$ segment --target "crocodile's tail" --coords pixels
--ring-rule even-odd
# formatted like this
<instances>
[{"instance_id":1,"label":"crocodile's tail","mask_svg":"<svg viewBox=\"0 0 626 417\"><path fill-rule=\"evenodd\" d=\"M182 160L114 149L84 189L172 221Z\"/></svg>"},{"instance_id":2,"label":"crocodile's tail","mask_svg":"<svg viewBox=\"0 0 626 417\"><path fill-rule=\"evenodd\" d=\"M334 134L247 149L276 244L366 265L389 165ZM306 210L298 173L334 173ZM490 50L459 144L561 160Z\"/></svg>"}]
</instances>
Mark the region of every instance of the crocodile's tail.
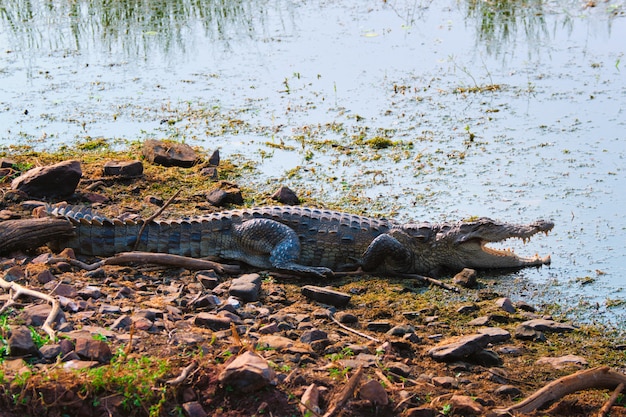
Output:
<instances>
[{"instance_id":1,"label":"crocodile's tail","mask_svg":"<svg viewBox=\"0 0 626 417\"><path fill-rule=\"evenodd\" d=\"M47 206L43 209L47 215L65 218L71 222L74 227L75 236L67 240L57 242L50 247L54 250L60 250L66 247L72 248L78 253L90 256L111 256L117 253L135 250L151 252L167 253L193 257L208 256L201 253L202 227L203 218L160 221L152 221L146 224L136 245L137 238L145 220L136 220L113 218L106 217L86 206L59 205Z\"/></svg>"}]
</instances>

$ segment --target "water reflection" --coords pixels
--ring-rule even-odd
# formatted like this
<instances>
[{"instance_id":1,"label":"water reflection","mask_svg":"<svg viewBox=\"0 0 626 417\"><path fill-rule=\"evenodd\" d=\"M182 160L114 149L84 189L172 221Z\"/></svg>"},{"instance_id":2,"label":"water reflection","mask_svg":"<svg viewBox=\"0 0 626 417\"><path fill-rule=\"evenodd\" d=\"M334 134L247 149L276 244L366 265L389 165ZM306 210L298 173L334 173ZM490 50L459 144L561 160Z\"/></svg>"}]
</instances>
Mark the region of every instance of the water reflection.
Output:
<instances>
[{"instance_id":1,"label":"water reflection","mask_svg":"<svg viewBox=\"0 0 626 417\"><path fill-rule=\"evenodd\" d=\"M37 0L0 0L0 24L6 27L0 33L4 32L14 52L24 52L36 50L52 53L61 52L66 53L96 51L126 58L145 59L155 54L186 53L193 49L198 32L210 40L227 41L234 36L239 40L252 36L259 22L264 20L266 3L248 0L87 0L50 2Z\"/></svg>"},{"instance_id":2,"label":"water reflection","mask_svg":"<svg viewBox=\"0 0 626 417\"><path fill-rule=\"evenodd\" d=\"M73 1L14 0L0 0L0 35L7 37L11 51L26 53L36 51L47 53L103 53L118 59L148 59L155 56L168 60L214 47L214 41L220 41L220 48L228 48L231 42L240 42L260 36L269 37L273 35L264 33L267 19L277 17L282 23L295 26L294 17L289 12L300 7L304 14L310 6L281 1L235 0L80 0ZM544 0L467 0L458 4L465 12L467 26L475 25L476 45L490 55L499 56L510 51L516 46L511 44L521 39L531 52L551 39L546 20L546 14L559 14L559 28L572 25L572 15L585 12L578 1L553 2ZM426 18L426 10L443 7L440 2L407 0L391 1L373 1L355 6L367 10L375 6L388 8L394 11L405 26L417 25ZM619 14L619 9L609 2L604 2L598 8L607 16ZM287 24L283 19L283 13L288 13Z\"/></svg>"}]
</instances>

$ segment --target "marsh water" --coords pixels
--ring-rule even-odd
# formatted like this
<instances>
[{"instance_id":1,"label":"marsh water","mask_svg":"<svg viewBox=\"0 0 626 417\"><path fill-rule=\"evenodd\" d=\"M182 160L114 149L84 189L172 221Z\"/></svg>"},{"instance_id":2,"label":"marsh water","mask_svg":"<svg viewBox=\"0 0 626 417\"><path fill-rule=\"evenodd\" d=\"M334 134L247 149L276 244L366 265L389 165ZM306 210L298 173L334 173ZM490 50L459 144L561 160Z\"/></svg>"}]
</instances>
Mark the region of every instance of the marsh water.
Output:
<instances>
[{"instance_id":1,"label":"marsh water","mask_svg":"<svg viewBox=\"0 0 626 417\"><path fill-rule=\"evenodd\" d=\"M213 150L246 169L239 181L269 192L281 184L361 213L393 215L403 220L442 221L482 215L519 223L547 217L557 224L551 235L535 237L528 246L509 242L520 253L552 254L552 266L488 278L507 294L539 304L560 302L564 312L583 320L600 321L624 330L626 259L626 171L626 6L623 1L432 1L192 0L86 1L0 0L0 146L8 154L25 149L48 150L72 147L99 137L118 147L149 138L171 139Z\"/></svg>"}]
</instances>

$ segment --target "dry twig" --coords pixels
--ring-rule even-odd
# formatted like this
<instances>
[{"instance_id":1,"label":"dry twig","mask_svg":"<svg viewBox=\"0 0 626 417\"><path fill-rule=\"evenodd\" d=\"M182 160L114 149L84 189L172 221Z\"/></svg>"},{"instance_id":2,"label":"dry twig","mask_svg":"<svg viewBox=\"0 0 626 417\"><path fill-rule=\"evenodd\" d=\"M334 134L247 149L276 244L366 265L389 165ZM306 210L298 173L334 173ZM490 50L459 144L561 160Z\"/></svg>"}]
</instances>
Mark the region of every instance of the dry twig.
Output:
<instances>
[{"instance_id":1,"label":"dry twig","mask_svg":"<svg viewBox=\"0 0 626 417\"><path fill-rule=\"evenodd\" d=\"M355 373L351 376L346 384L342 390L333 400L328 410L323 417L330 417L334 415L339 409L341 409L354 394L355 391L364 372L363 370L363 366L359 366Z\"/></svg>"},{"instance_id":2,"label":"dry twig","mask_svg":"<svg viewBox=\"0 0 626 417\"><path fill-rule=\"evenodd\" d=\"M44 300L50 303L52 307L50 313L41 328L47 333L51 340L55 340L55 333L51 326L54 320L60 312L60 303L53 297L35 290L28 289L14 282L7 282L4 278L0 278L0 287L10 292L13 292L10 298L0 309L0 313L4 312L4 311L16 302L14 301L21 296L28 296Z\"/></svg>"},{"instance_id":3,"label":"dry twig","mask_svg":"<svg viewBox=\"0 0 626 417\"><path fill-rule=\"evenodd\" d=\"M626 375L613 371L609 367L603 366L577 372L573 374L563 377L551 382L526 399L505 409L497 409L493 412L506 415L516 413L530 413L535 410L566 395L582 390L595 388L596 389L613 389L619 385L626 383Z\"/></svg>"},{"instance_id":4,"label":"dry twig","mask_svg":"<svg viewBox=\"0 0 626 417\"><path fill-rule=\"evenodd\" d=\"M614 405L624 388L624 383L620 383L615 389L607 401L603 405L598 413L598 417L608 417L611 407Z\"/></svg>"},{"instance_id":5,"label":"dry twig","mask_svg":"<svg viewBox=\"0 0 626 417\"><path fill-rule=\"evenodd\" d=\"M190 364L181 371L181 374L177 377L164 382L168 385L179 385L184 382L192 371L198 366L198 362L194 359Z\"/></svg>"},{"instance_id":6,"label":"dry twig","mask_svg":"<svg viewBox=\"0 0 626 417\"><path fill-rule=\"evenodd\" d=\"M183 190L179 190L175 193L153 214L144 221L137 235L135 243L133 247L133 251L136 251L140 241L141 236L146 226L163 212L173 201L180 193Z\"/></svg>"}]
</instances>

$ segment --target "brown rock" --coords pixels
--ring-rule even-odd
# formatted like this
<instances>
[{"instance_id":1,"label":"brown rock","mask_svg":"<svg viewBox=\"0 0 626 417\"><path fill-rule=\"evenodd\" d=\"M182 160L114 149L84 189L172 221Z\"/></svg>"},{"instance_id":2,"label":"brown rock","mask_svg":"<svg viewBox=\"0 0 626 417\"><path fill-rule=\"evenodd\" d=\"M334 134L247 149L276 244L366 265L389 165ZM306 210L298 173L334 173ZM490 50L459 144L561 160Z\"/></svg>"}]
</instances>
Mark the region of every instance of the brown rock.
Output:
<instances>
[{"instance_id":1,"label":"brown rock","mask_svg":"<svg viewBox=\"0 0 626 417\"><path fill-rule=\"evenodd\" d=\"M289 205L299 205L300 201L297 195L294 191L289 188L285 186L281 186L271 197L272 199L284 204Z\"/></svg>"},{"instance_id":2,"label":"brown rock","mask_svg":"<svg viewBox=\"0 0 626 417\"><path fill-rule=\"evenodd\" d=\"M12 181L11 186L12 189L22 191L29 195L39 197L62 197L69 196L73 194L82 176L82 172L80 162L72 160L62 162L48 166L33 168Z\"/></svg>"},{"instance_id":3,"label":"brown rock","mask_svg":"<svg viewBox=\"0 0 626 417\"><path fill-rule=\"evenodd\" d=\"M143 148L143 155L148 161L155 164L169 167L170 166L177 166L187 168L194 166L199 160L197 153L188 145L179 143L159 141L157 140L145 140Z\"/></svg>"},{"instance_id":4,"label":"brown rock","mask_svg":"<svg viewBox=\"0 0 626 417\"><path fill-rule=\"evenodd\" d=\"M85 337L79 337L76 341L75 351L81 359L96 361L100 363L108 363L112 357L112 353L107 343L101 340L97 340Z\"/></svg>"},{"instance_id":5,"label":"brown rock","mask_svg":"<svg viewBox=\"0 0 626 417\"><path fill-rule=\"evenodd\" d=\"M12 329L8 342L9 354L12 356L39 356L39 351L34 342L29 328L25 326L19 326Z\"/></svg>"},{"instance_id":6,"label":"brown rock","mask_svg":"<svg viewBox=\"0 0 626 417\"><path fill-rule=\"evenodd\" d=\"M217 378L222 385L231 387L236 391L240 391L244 393L252 392L263 388L271 384L275 377L275 373L266 360L260 356L250 351L246 351L234 359Z\"/></svg>"},{"instance_id":7,"label":"brown rock","mask_svg":"<svg viewBox=\"0 0 626 417\"><path fill-rule=\"evenodd\" d=\"M359 390L359 397L370 402L374 405L387 405L389 401L387 393L381 384L377 380L373 380L373 379L368 381L361 386Z\"/></svg>"},{"instance_id":8,"label":"brown rock","mask_svg":"<svg viewBox=\"0 0 626 417\"><path fill-rule=\"evenodd\" d=\"M109 161L104 164L103 171L104 176L120 176L128 178L137 177L143 175L143 164L139 161Z\"/></svg>"},{"instance_id":9,"label":"brown rock","mask_svg":"<svg viewBox=\"0 0 626 417\"><path fill-rule=\"evenodd\" d=\"M349 303L351 296L347 294L327 288L309 285L301 287L301 293L308 298L326 304L333 305L339 307L344 307Z\"/></svg>"},{"instance_id":10,"label":"brown rock","mask_svg":"<svg viewBox=\"0 0 626 417\"><path fill-rule=\"evenodd\" d=\"M476 334L474 335L465 336L453 342L437 346L429 350L429 355L434 359L438 361L443 361L447 362L462 359L483 349L490 342L490 337L485 334Z\"/></svg>"},{"instance_id":11,"label":"brown rock","mask_svg":"<svg viewBox=\"0 0 626 417\"><path fill-rule=\"evenodd\" d=\"M218 186L209 192L206 198L209 203L215 206L224 206L230 204L243 204L243 198L240 190L237 185L226 181L221 181L216 185Z\"/></svg>"},{"instance_id":12,"label":"brown rock","mask_svg":"<svg viewBox=\"0 0 626 417\"><path fill-rule=\"evenodd\" d=\"M575 367L581 369L588 366L588 361L580 356L572 355L567 355L559 357L545 357L539 358L536 362L536 364L547 364L551 366L556 369L563 369L569 367Z\"/></svg>"},{"instance_id":13,"label":"brown rock","mask_svg":"<svg viewBox=\"0 0 626 417\"><path fill-rule=\"evenodd\" d=\"M192 402L187 402L182 404L186 416L191 417L207 417L208 415L199 402L195 401L190 401Z\"/></svg>"},{"instance_id":14,"label":"brown rock","mask_svg":"<svg viewBox=\"0 0 626 417\"><path fill-rule=\"evenodd\" d=\"M317 386L313 383L307 387L301 398L301 404L299 404L299 409L303 415L307 415L307 412L313 411L313 412L321 416L322 412L319 406L319 390Z\"/></svg>"},{"instance_id":15,"label":"brown rock","mask_svg":"<svg viewBox=\"0 0 626 417\"><path fill-rule=\"evenodd\" d=\"M474 269L464 268L463 270L454 276L453 281L456 284L466 288L472 288L477 285L476 272Z\"/></svg>"}]
</instances>

